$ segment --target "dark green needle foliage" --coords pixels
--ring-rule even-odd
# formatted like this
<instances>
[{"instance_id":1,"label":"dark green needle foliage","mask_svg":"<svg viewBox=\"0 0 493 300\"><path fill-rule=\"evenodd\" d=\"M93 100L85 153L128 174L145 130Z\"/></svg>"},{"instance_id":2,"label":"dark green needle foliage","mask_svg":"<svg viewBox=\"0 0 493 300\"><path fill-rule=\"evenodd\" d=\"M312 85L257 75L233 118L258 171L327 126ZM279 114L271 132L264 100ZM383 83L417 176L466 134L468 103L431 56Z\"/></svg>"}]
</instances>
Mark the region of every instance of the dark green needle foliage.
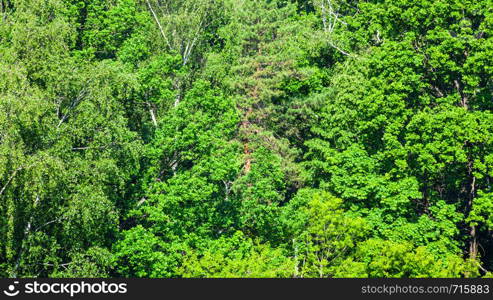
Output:
<instances>
[{"instance_id":1,"label":"dark green needle foliage","mask_svg":"<svg viewBox=\"0 0 493 300\"><path fill-rule=\"evenodd\" d=\"M291 0L111 0L0 0L0 277L474 277L493 276L493 2L489 0Z\"/></svg>"}]
</instances>

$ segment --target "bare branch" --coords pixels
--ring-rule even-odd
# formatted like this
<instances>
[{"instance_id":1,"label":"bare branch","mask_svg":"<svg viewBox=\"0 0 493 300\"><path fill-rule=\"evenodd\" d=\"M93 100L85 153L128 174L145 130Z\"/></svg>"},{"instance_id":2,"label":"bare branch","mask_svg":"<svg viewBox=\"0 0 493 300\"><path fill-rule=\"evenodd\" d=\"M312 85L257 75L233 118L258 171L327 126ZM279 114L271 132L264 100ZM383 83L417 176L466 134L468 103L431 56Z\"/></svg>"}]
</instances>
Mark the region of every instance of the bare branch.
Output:
<instances>
[{"instance_id":1,"label":"bare branch","mask_svg":"<svg viewBox=\"0 0 493 300\"><path fill-rule=\"evenodd\" d=\"M169 48L171 48L171 46L165 34L160 22L158 18L149 1L147 0L146 1L147 5L153 16L153 17L157 24L161 33Z\"/></svg>"},{"instance_id":2,"label":"bare branch","mask_svg":"<svg viewBox=\"0 0 493 300\"><path fill-rule=\"evenodd\" d=\"M7 181L6 183L0 191L0 195L2 195L6 188L10 183L15 176L17 172L21 170L24 167L22 166L20 167L15 170L14 171Z\"/></svg>"},{"instance_id":3,"label":"bare branch","mask_svg":"<svg viewBox=\"0 0 493 300\"><path fill-rule=\"evenodd\" d=\"M329 40L328 42L331 47L332 47L342 54L346 56L351 56L349 57L355 56L343 50L336 45L331 41Z\"/></svg>"}]
</instances>

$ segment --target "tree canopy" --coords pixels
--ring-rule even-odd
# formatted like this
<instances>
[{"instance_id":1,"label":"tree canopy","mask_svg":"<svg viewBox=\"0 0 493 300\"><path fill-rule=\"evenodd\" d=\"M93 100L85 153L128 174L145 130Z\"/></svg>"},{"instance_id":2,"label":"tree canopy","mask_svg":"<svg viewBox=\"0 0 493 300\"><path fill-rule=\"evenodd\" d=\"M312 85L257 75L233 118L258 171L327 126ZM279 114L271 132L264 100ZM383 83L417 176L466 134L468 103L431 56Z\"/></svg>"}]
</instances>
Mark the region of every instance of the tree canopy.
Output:
<instances>
[{"instance_id":1,"label":"tree canopy","mask_svg":"<svg viewBox=\"0 0 493 300\"><path fill-rule=\"evenodd\" d=\"M476 277L493 275L493 0L166 0L0 0L0 277Z\"/></svg>"}]
</instances>

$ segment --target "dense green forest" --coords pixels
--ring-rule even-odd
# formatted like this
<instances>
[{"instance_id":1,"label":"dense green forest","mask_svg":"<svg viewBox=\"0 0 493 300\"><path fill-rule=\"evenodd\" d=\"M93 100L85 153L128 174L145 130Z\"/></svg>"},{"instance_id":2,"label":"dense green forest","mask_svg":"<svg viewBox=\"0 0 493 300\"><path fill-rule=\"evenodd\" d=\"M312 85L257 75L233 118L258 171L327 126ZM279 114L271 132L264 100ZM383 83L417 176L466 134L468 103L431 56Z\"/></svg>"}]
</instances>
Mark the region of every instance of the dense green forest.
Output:
<instances>
[{"instance_id":1,"label":"dense green forest","mask_svg":"<svg viewBox=\"0 0 493 300\"><path fill-rule=\"evenodd\" d=\"M0 0L0 277L491 277L493 262L493 0Z\"/></svg>"}]
</instances>

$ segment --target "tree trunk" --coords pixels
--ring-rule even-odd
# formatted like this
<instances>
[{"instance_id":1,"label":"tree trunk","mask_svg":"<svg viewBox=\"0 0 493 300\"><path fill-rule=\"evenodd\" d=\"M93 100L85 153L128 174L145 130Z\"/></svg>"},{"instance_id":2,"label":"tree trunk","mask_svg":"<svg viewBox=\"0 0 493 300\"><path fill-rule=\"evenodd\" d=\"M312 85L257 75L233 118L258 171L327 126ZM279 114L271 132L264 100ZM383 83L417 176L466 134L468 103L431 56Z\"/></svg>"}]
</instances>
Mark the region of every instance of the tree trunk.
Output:
<instances>
[{"instance_id":1,"label":"tree trunk","mask_svg":"<svg viewBox=\"0 0 493 300\"><path fill-rule=\"evenodd\" d=\"M156 119L154 110L151 104L152 103L146 102L148 106L150 115L151 117L151 119L153 123L154 127L157 127L157 121Z\"/></svg>"},{"instance_id":2,"label":"tree trunk","mask_svg":"<svg viewBox=\"0 0 493 300\"><path fill-rule=\"evenodd\" d=\"M476 178L473 173L473 163L470 158L467 166L467 170L470 180L470 188L468 198L469 196L468 205L468 213L469 215L473 207L476 190ZM475 225L470 225L469 238L469 257L472 259L477 259L478 249L477 231Z\"/></svg>"},{"instance_id":3,"label":"tree trunk","mask_svg":"<svg viewBox=\"0 0 493 300\"><path fill-rule=\"evenodd\" d=\"M471 226L470 235L469 255L470 259L471 259L475 260L477 258L478 250L478 243L477 239L476 228L475 226Z\"/></svg>"}]
</instances>

